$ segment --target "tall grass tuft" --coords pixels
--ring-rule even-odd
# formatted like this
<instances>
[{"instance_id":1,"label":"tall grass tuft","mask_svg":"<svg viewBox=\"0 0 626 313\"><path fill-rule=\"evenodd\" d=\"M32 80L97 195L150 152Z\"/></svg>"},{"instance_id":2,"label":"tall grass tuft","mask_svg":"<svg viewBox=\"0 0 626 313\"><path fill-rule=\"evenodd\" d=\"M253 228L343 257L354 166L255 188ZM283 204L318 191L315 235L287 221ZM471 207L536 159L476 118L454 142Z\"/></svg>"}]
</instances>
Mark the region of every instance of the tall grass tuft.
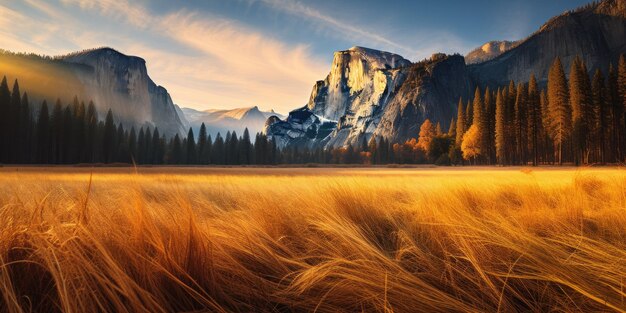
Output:
<instances>
[{"instance_id":1,"label":"tall grass tuft","mask_svg":"<svg viewBox=\"0 0 626 313\"><path fill-rule=\"evenodd\" d=\"M0 312L183 312L204 311L227 312L357 312L560 312L626 311L626 175L620 170L497 170L377 169L316 169L214 170L140 169L137 174L120 169L101 169L91 175L88 170L16 171L4 168L0 174Z\"/></svg>"}]
</instances>

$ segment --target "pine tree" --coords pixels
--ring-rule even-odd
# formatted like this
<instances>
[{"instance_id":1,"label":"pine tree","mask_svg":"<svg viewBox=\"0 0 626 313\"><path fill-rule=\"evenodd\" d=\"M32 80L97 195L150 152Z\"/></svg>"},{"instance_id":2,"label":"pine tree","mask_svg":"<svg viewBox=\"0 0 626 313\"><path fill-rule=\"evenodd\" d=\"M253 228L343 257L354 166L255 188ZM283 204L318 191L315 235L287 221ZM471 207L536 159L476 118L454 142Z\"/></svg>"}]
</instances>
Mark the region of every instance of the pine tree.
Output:
<instances>
[{"instance_id":1,"label":"pine tree","mask_svg":"<svg viewBox=\"0 0 626 313\"><path fill-rule=\"evenodd\" d=\"M591 89L587 73L581 59L578 56L572 63L570 71L569 90L569 99L572 110L572 137L574 145L574 156L577 165L580 162L586 163L586 159L588 142L590 108L592 106L591 101Z\"/></svg>"},{"instance_id":2,"label":"pine tree","mask_svg":"<svg viewBox=\"0 0 626 313\"><path fill-rule=\"evenodd\" d=\"M198 148L198 163L201 164L208 164L209 162L209 153L207 149L207 134L206 127L204 123L202 123L199 132L197 150Z\"/></svg>"},{"instance_id":3,"label":"pine tree","mask_svg":"<svg viewBox=\"0 0 626 313\"><path fill-rule=\"evenodd\" d=\"M20 107L20 133L19 140L21 143L21 149L19 154L19 158L22 162L27 163L33 162L32 156L32 149L33 145L32 141L33 131L33 124L32 114L28 97L28 93L24 93L22 97L22 103Z\"/></svg>"},{"instance_id":4,"label":"pine tree","mask_svg":"<svg viewBox=\"0 0 626 313\"><path fill-rule=\"evenodd\" d=\"M485 91L484 101L485 105L485 121L487 129L487 137L488 151L489 165L496 161L495 142L495 100L494 102L495 96L492 92L488 86Z\"/></svg>"},{"instance_id":5,"label":"pine tree","mask_svg":"<svg viewBox=\"0 0 626 313\"><path fill-rule=\"evenodd\" d=\"M50 129L51 142L50 147L50 156L51 163L56 164L61 162L62 145L63 123L63 111L60 99L58 99L54 106L51 118Z\"/></svg>"},{"instance_id":6,"label":"pine tree","mask_svg":"<svg viewBox=\"0 0 626 313\"><path fill-rule=\"evenodd\" d=\"M188 131L187 138L187 150L186 155L187 157L186 164L196 164L196 159L197 154L195 140L193 129L190 127Z\"/></svg>"},{"instance_id":7,"label":"pine tree","mask_svg":"<svg viewBox=\"0 0 626 313\"><path fill-rule=\"evenodd\" d=\"M155 127L155 128L152 135L152 144L151 142L152 150L152 156L151 163L154 164L159 164L163 161L165 152L161 142L161 139L158 127Z\"/></svg>"},{"instance_id":8,"label":"pine tree","mask_svg":"<svg viewBox=\"0 0 626 313\"><path fill-rule=\"evenodd\" d=\"M591 133L594 140L592 140L596 146L596 150L598 155L597 159L602 163L606 163L607 138L611 132L610 131L611 122L610 113L610 109L606 95L606 89L604 77L599 69L597 69L593 76L592 85L593 110L594 116Z\"/></svg>"},{"instance_id":9,"label":"pine tree","mask_svg":"<svg viewBox=\"0 0 626 313\"><path fill-rule=\"evenodd\" d=\"M153 133L149 125L148 127L147 125L146 130L144 136L144 143L143 147L144 147L143 151L139 151L142 153L142 159L145 164L151 164L152 162L153 149L152 142L152 133ZM181 159L181 162L183 162L187 159ZM183 154L187 154L186 153L183 149ZM184 140L180 143L184 143Z\"/></svg>"},{"instance_id":10,"label":"pine tree","mask_svg":"<svg viewBox=\"0 0 626 313\"><path fill-rule=\"evenodd\" d=\"M529 150L532 155L532 162L535 167L539 164L539 148L538 146L539 134L541 127L541 113L540 98L537 82L534 74L532 74L528 85L527 112L527 119L528 123L527 129L528 133L527 137Z\"/></svg>"},{"instance_id":11,"label":"pine tree","mask_svg":"<svg viewBox=\"0 0 626 313\"><path fill-rule=\"evenodd\" d=\"M18 132L20 128L20 123L19 125L20 117L21 95L18 81L17 78L14 82L10 103L8 122L9 124L7 129L8 131L8 160L13 163L17 163L20 149L19 133Z\"/></svg>"},{"instance_id":12,"label":"pine tree","mask_svg":"<svg viewBox=\"0 0 626 313\"><path fill-rule=\"evenodd\" d=\"M457 112L457 120L456 129L455 144L457 147L461 147L462 137L466 129L465 118L464 107L462 99L459 99L458 107Z\"/></svg>"},{"instance_id":13,"label":"pine tree","mask_svg":"<svg viewBox=\"0 0 626 313\"><path fill-rule=\"evenodd\" d=\"M116 130L111 109L109 109L106 116L105 121L103 139L102 145L103 159L104 162L107 163L113 162L113 157L115 154L114 148L115 146L115 142Z\"/></svg>"},{"instance_id":14,"label":"pine tree","mask_svg":"<svg viewBox=\"0 0 626 313\"><path fill-rule=\"evenodd\" d=\"M448 130L447 135L450 138L455 138L456 136L456 120L453 118L452 118L449 125L450 125Z\"/></svg>"},{"instance_id":15,"label":"pine tree","mask_svg":"<svg viewBox=\"0 0 626 313\"><path fill-rule=\"evenodd\" d=\"M37 124L37 162L41 164L45 164L49 163L49 152L50 136L49 115L47 102L44 100L39 111L39 114Z\"/></svg>"},{"instance_id":16,"label":"pine tree","mask_svg":"<svg viewBox=\"0 0 626 313\"><path fill-rule=\"evenodd\" d=\"M205 164L212 164L214 163L212 159L211 159L213 151L213 145L212 136L210 135L208 135L206 142L206 146L204 150L205 150L204 154L204 158Z\"/></svg>"},{"instance_id":17,"label":"pine tree","mask_svg":"<svg viewBox=\"0 0 626 313\"><path fill-rule=\"evenodd\" d=\"M569 94L567 82L560 59L557 57L550 69L548 79L548 106L550 121L548 131L554 143L557 154L556 158L560 166L563 162L563 154L564 146L570 135L572 126L571 109L569 103Z\"/></svg>"},{"instance_id":18,"label":"pine tree","mask_svg":"<svg viewBox=\"0 0 626 313\"><path fill-rule=\"evenodd\" d=\"M0 163L5 163L9 161L10 139L9 135L10 131L10 126L11 98L11 94L8 85L7 80L5 75L0 84Z\"/></svg>"},{"instance_id":19,"label":"pine tree","mask_svg":"<svg viewBox=\"0 0 626 313\"><path fill-rule=\"evenodd\" d=\"M267 139L263 134L259 133L257 133L255 137L254 150L255 158L254 156L255 162L255 164L267 164L267 156L268 152Z\"/></svg>"},{"instance_id":20,"label":"pine tree","mask_svg":"<svg viewBox=\"0 0 626 313\"><path fill-rule=\"evenodd\" d=\"M233 157L231 151L231 146L233 145L232 140L231 132L227 130L227 132L224 139L224 164L233 164L233 160L232 162Z\"/></svg>"},{"instance_id":21,"label":"pine tree","mask_svg":"<svg viewBox=\"0 0 626 313\"><path fill-rule=\"evenodd\" d=\"M212 154L211 158L215 164L221 165L226 164L226 156L225 143L223 138L219 132L218 132L216 136L216 138L213 145ZM228 133L228 137L230 137L230 133Z\"/></svg>"},{"instance_id":22,"label":"pine tree","mask_svg":"<svg viewBox=\"0 0 626 313\"><path fill-rule=\"evenodd\" d=\"M172 142L171 163L174 164L182 164L183 160L182 161L183 156L182 145L180 138L178 134L176 134Z\"/></svg>"},{"instance_id":23,"label":"pine tree","mask_svg":"<svg viewBox=\"0 0 626 313\"><path fill-rule=\"evenodd\" d=\"M619 118L620 140L619 144L620 150L620 161L623 161L624 155L624 149L626 149L626 115L625 117L626 109L626 57L622 54L619 60L617 74L618 105L620 109L616 118Z\"/></svg>"},{"instance_id":24,"label":"pine tree","mask_svg":"<svg viewBox=\"0 0 626 313\"><path fill-rule=\"evenodd\" d=\"M128 145L129 155L130 161L134 164L138 163L137 162L137 137L136 132L134 127L131 127L131 129L128 138Z\"/></svg>"},{"instance_id":25,"label":"pine tree","mask_svg":"<svg viewBox=\"0 0 626 313\"><path fill-rule=\"evenodd\" d=\"M552 141L548 133L551 123L549 105L549 103L545 89L542 89L540 96L541 118L541 126L542 133L541 133L543 153L542 155L544 162L551 162L553 157L554 157L554 153L552 145Z\"/></svg>"},{"instance_id":26,"label":"pine tree","mask_svg":"<svg viewBox=\"0 0 626 313\"><path fill-rule=\"evenodd\" d=\"M87 108L87 113L85 117L85 123L87 127L87 130L84 143L84 152L83 161L90 163L96 161L96 150L98 133L98 114L94 102L90 101Z\"/></svg>"},{"instance_id":27,"label":"pine tree","mask_svg":"<svg viewBox=\"0 0 626 313\"><path fill-rule=\"evenodd\" d=\"M73 154L73 158L76 162L80 162L85 150L85 140L87 128L86 119L86 108L84 102L77 103L79 98L75 97L74 103L77 104L76 108L74 112L74 124L73 128L74 132L73 134L74 138L73 141L74 149Z\"/></svg>"},{"instance_id":28,"label":"pine tree","mask_svg":"<svg viewBox=\"0 0 626 313\"><path fill-rule=\"evenodd\" d=\"M239 164L252 164L252 144L251 144L249 132L247 128L245 128L243 135L240 141L239 142Z\"/></svg>"},{"instance_id":29,"label":"pine tree","mask_svg":"<svg viewBox=\"0 0 626 313\"><path fill-rule=\"evenodd\" d=\"M476 127L477 144L479 148L480 153L476 157L486 160L487 163L490 163L489 156L490 147L489 146L488 120L485 111L485 106L480 89L477 87L475 91L473 102L473 123Z\"/></svg>"},{"instance_id":30,"label":"pine tree","mask_svg":"<svg viewBox=\"0 0 626 313\"><path fill-rule=\"evenodd\" d=\"M94 161L92 161L97 163L101 162L104 162L104 154L102 149L103 147L104 136L105 130L105 125L104 121L98 121L96 129L96 136L94 148Z\"/></svg>"},{"instance_id":31,"label":"pine tree","mask_svg":"<svg viewBox=\"0 0 626 313\"><path fill-rule=\"evenodd\" d=\"M503 165L508 164L507 153L506 144L507 146L507 125L506 116L505 98L502 91L499 88L497 91L496 98L495 129L495 136L496 156L498 164Z\"/></svg>"},{"instance_id":32,"label":"pine tree","mask_svg":"<svg viewBox=\"0 0 626 313\"><path fill-rule=\"evenodd\" d=\"M137 139L136 160L137 164L143 164L145 160L144 161L144 156L146 148L145 143L145 137L146 135L143 128L141 126Z\"/></svg>"},{"instance_id":33,"label":"pine tree","mask_svg":"<svg viewBox=\"0 0 626 313\"><path fill-rule=\"evenodd\" d=\"M514 117L515 153L515 159L517 163L526 164L527 158L526 152L527 148L527 101L528 93L526 84L520 83L517 88L517 93L514 107L515 111Z\"/></svg>"},{"instance_id":34,"label":"pine tree","mask_svg":"<svg viewBox=\"0 0 626 313\"><path fill-rule=\"evenodd\" d=\"M518 160L516 158L516 139L515 135L516 131L515 124L515 115L516 113L515 106L517 95L517 89L514 81L510 80L508 88L504 89L505 100L506 98L505 105L506 133L507 150L508 160L511 164L515 164Z\"/></svg>"},{"instance_id":35,"label":"pine tree","mask_svg":"<svg viewBox=\"0 0 626 313\"><path fill-rule=\"evenodd\" d=\"M235 131L233 131L230 135L230 141L229 139L227 146L226 144L228 159L227 158L228 163L226 164L234 164L232 165L238 164L239 160L239 150L238 148L239 144L239 139Z\"/></svg>"},{"instance_id":36,"label":"pine tree","mask_svg":"<svg viewBox=\"0 0 626 313\"><path fill-rule=\"evenodd\" d=\"M468 98L467 104L465 110L465 124L468 129L473 123L473 110L472 103Z\"/></svg>"},{"instance_id":37,"label":"pine tree","mask_svg":"<svg viewBox=\"0 0 626 313\"><path fill-rule=\"evenodd\" d=\"M624 128L622 126L622 119L624 111L625 111L620 100L618 85L618 76L614 67L610 64L607 82L607 99L610 110L612 129L611 133L610 146L612 147L611 160L619 162L622 158L623 153L622 140Z\"/></svg>"},{"instance_id":38,"label":"pine tree","mask_svg":"<svg viewBox=\"0 0 626 313\"><path fill-rule=\"evenodd\" d=\"M115 155L113 159L114 162L127 162L128 152L128 147L127 138L125 134L124 128L122 123L119 123L117 128L116 137L115 141L116 143Z\"/></svg>"},{"instance_id":39,"label":"pine tree","mask_svg":"<svg viewBox=\"0 0 626 313\"><path fill-rule=\"evenodd\" d=\"M62 137L61 158L60 162L67 164L73 162L71 155L73 146L73 114L72 110L70 106L66 106L63 112L63 122Z\"/></svg>"}]
</instances>

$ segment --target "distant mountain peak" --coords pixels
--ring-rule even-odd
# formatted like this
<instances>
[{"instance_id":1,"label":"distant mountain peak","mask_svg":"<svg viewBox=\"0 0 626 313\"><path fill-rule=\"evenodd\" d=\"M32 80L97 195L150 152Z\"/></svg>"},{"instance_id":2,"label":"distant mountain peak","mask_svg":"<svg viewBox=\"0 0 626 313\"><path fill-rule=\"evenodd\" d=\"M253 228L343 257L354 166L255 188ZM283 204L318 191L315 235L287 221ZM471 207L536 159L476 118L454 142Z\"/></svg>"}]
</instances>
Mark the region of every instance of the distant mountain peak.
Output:
<instances>
[{"instance_id":1,"label":"distant mountain peak","mask_svg":"<svg viewBox=\"0 0 626 313\"><path fill-rule=\"evenodd\" d=\"M100 48L88 49L72 53L58 57L60 59L70 62L83 61L91 59L100 59L104 58L109 59L119 59L132 60L139 61L145 64L145 60L143 58L136 56L127 55L113 48L109 47L98 47Z\"/></svg>"},{"instance_id":2,"label":"distant mountain peak","mask_svg":"<svg viewBox=\"0 0 626 313\"><path fill-rule=\"evenodd\" d=\"M343 50L335 52L335 62L343 58L344 55L350 55L354 57L358 56L369 64L371 68L395 68L401 66L406 66L411 64L412 62L397 54L385 51L359 46L353 46L347 50Z\"/></svg>"},{"instance_id":3,"label":"distant mountain peak","mask_svg":"<svg viewBox=\"0 0 626 313\"><path fill-rule=\"evenodd\" d=\"M112 109L115 120L127 127L158 127L160 132L170 135L184 132L183 123L177 113L171 97L165 88L158 85L148 76L145 60L139 57L126 55L110 47L101 47L54 57L20 55L6 56L5 60L0 60L0 65L4 62L19 65L11 75L20 79L20 83L30 86L28 94L38 101L60 99L66 103L76 96L83 101L93 101L100 115ZM43 84L36 77L54 77L55 83L51 86L47 83ZM32 72L38 75L25 75L24 72Z\"/></svg>"},{"instance_id":4,"label":"distant mountain peak","mask_svg":"<svg viewBox=\"0 0 626 313\"><path fill-rule=\"evenodd\" d=\"M266 120L272 116L285 117L273 111L262 111L256 106L231 109L209 109L201 111L189 108L182 108L181 110L190 125L196 132L202 123L204 123L209 133L215 135L219 132L224 134L228 131L235 131L240 134L246 127L253 134L262 131Z\"/></svg>"},{"instance_id":5,"label":"distant mountain peak","mask_svg":"<svg viewBox=\"0 0 626 313\"><path fill-rule=\"evenodd\" d=\"M626 0L604 0L602 1L594 2L586 6L581 7L579 10L584 11L591 11L596 14L601 14L625 18L626 16Z\"/></svg>"},{"instance_id":6,"label":"distant mountain peak","mask_svg":"<svg viewBox=\"0 0 626 313\"><path fill-rule=\"evenodd\" d=\"M467 64L474 64L483 62L488 61L494 58L515 47L520 41L490 41L475 49L471 51L465 56L465 60Z\"/></svg>"},{"instance_id":7,"label":"distant mountain peak","mask_svg":"<svg viewBox=\"0 0 626 313\"><path fill-rule=\"evenodd\" d=\"M578 8L571 10L569 10L559 15L553 17L543 24L537 32L533 33L533 35L538 33L547 31L567 25L572 21L572 17L586 16L591 14L608 16L622 18L626 18L626 0L602 0L587 4Z\"/></svg>"}]
</instances>

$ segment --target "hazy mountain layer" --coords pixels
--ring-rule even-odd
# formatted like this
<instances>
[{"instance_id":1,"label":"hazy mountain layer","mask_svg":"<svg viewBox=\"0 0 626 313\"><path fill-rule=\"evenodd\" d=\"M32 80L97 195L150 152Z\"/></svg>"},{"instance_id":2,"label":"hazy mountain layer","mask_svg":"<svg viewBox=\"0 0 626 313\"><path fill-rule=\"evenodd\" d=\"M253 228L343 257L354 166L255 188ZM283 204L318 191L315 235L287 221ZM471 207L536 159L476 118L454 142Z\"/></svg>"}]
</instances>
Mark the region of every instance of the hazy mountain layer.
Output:
<instances>
[{"instance_id":1,"label":"hazy mountain layer","mask_svg":"<svg viewBox=\"0 0 626 313\"><path fill-rule=\"evenodd\" d=\"M76 96L86 102L93 100L102 118L109 108L113 110L116 119L126 126L145 126L158 127L161 133L171 135L184 131L183 123L178 116L170 96L166 89L155 84L148 75L145 61L138 57L128 56L109 48L102 48L72 54L54 59L6 53L0 54L1 74L12 80L18 79L22 89L28 92L36 109L43 98L53 103L59 97L64 103L68 103Z\"/></svg>"},{"instance_id":2,"label":"hazy mountain layer","mask_svg":"<svg viewBox=\"0 0 626 313\"><path fill-rule=\"evenodd\" d=\"M192 127L196 136L203 122L207 128L207 132L214 138L219 131L223 137L229 131L236 131L240 136L247 127L253 139L256 133L262 131L266 120L273 115L282 118L285 117L273 111L266 112L260 111L258 107L254 107L231 109L212 109L201 111L189 108L180 108L181 112L183 113L188 127Z\"/></svg>"}]
</instances>

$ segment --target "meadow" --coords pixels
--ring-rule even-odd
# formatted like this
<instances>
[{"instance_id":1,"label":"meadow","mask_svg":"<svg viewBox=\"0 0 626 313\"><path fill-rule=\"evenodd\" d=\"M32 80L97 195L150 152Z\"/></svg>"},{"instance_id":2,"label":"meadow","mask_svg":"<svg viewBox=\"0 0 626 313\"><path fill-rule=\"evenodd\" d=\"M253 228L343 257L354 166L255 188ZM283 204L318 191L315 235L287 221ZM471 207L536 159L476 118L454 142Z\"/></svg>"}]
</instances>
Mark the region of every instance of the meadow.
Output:
<instances>
[{"instance_id":1,"label":"meadow","mask_svg":"<svg viewBox=\"0 0 626 313\"><path fill-rule=\"evenodd\" d=\"M626 171L621 168L303 168L121 168L0 167L0 312L162 312L197 311L230 312L496 312L569 312L626 311Z\"/></svg>"}]
</instances>

